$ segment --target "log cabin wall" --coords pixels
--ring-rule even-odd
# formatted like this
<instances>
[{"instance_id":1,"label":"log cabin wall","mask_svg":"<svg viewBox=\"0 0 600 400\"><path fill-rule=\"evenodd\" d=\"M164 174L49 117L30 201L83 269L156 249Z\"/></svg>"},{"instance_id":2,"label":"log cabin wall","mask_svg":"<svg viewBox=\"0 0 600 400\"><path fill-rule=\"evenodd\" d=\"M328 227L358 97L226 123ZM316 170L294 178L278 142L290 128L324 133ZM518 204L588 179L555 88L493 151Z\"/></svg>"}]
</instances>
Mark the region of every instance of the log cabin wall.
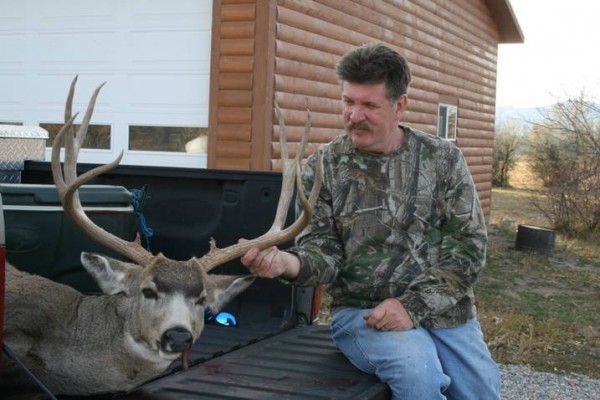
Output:
<instances>
[{"instance_id":1,"label":"log cabin wall","mask_svg":"<svg viewBox=\"0 0 600 400\"><path fill-rule=\"evenodd\" d=\"M208 168L244 170L270 170L271 153L271 117L265 118L271 109L273 92L271 83L273 75L274 20L275 2L270 0L214 0L211 57L211 80L209 117Z\"/></svg>"},{"instance_id":2,"label":"log cabin wall","mask_svg":"<svg viewBox=\"0 0 600 400\"><path fill-rule=\"evenodd\" d=\"M456 144L464 153L474 178L485 214L490 215L497 50L499 39L498 29L485 0L378 0L221 0L216 2L213 35L213 60L209 149L209 168L280 170L279 132L272 105L276 100L284 114L288 141L293 155L304 129L308 108L311 116L311 143L306 156L322 143L326 143L342 132L340 89L334 69L339 58L350 49L368 42L379 41L386 43L405 55L410 65L413 78L409 90L409 107L404 119L406 124L434 135L437 134L437 115L440 102L458 106L457 140Z\"/></svg>"}]
</instances>

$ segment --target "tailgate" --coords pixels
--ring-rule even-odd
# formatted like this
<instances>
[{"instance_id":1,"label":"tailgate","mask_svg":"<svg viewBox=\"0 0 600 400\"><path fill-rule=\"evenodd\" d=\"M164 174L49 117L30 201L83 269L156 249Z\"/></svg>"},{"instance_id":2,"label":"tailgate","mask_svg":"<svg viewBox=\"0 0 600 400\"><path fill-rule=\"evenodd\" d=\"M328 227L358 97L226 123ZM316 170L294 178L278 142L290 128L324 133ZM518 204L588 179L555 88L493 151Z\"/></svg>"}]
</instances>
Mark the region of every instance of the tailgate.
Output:
<instances>
[{"instance_id":1,"label":"tailgate","mask_svg":"<svg viewBox=\"0 0 600 400\"><path fill-rule=\"evenodd\" d=\"M330 337L329 326L309 325L295 328L185 370L174 373L149 383L129 393L116 397L118 399L267 399L390 399L389 388L374 377L363 373L354 368L336 348Z\"/></svg>"}]
</instances>

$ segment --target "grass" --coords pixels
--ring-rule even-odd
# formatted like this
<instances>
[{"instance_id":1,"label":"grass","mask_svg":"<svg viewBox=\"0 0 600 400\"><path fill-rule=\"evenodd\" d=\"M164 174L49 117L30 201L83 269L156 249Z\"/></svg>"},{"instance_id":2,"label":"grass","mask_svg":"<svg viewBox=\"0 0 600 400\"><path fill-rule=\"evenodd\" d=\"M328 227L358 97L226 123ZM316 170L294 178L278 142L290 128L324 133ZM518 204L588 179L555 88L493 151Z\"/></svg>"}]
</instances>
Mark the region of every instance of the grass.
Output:
<instances>
[{"instance_id":1,"label":"grass","mask_svg":"<svg viewBox=\"0 0 600 400\"><path fill-rule=\"evenodd\" d=\"M526 188L511 189L493 189L492 208L489 224L489 241L487 266L475 288L480 320L491 351L497 361L503 363L524 364L540 370L564 373L577 373L599 378L600 348L600 249L597 245L599 236L586 239L567 239L558 234L554 251L548 254L530 253L515 250L516 229L519 224L547 226L547 222L534 206L530 198L533 194Z\"/></svg>"}]
</instances>

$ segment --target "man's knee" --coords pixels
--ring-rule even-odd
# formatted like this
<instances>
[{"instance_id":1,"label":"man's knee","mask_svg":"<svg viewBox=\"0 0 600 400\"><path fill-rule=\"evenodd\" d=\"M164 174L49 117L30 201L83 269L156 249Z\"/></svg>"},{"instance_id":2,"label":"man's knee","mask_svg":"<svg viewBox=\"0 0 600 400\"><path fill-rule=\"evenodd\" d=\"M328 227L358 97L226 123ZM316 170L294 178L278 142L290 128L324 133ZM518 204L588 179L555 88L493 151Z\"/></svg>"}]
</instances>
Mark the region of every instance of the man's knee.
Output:
<instances>
[{"instance_id":1,"label":"man's knee","mask_svg":"<svg viewBox=\"0 0 600 400\"><path fill-rule=\"evenodd\" d=\"M393 332L375 332L376 337L364 338L360 342L364 347L362 353L368 358L369 364L374 367L375 373L380 380L389 385L395 399L444 399L442 394L450 384L450 379L444 372L436 350L435 344L429 335L428 331L422 328L418 328L409 331Z\"/></svg>"},{"instance_id":2,"label":"man's knee","mask_svg":"<svg viewBox=\"0 0 600 400\"><path fill-rule=\"evenodd\" d=\"M395 398L424 399L444 399L442 394L450 385L450 378L444 373L435 353L425 355L423 351L419 352L417 349L413 349L402 357L393 357L387 362L381 364L376 372L379 379L388 384Z\"/></svg>"}]
</instances>

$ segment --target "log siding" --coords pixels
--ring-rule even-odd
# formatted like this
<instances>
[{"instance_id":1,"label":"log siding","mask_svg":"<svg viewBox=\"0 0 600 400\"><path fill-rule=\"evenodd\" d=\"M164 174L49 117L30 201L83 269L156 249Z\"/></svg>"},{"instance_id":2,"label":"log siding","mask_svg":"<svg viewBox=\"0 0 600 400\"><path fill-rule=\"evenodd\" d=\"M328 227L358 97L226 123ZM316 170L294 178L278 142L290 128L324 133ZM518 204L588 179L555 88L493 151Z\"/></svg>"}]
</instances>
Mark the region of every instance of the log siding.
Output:
<instances>
[{"instance_id":1,"label":"log siding","mask_svg":"<svg viewBox=\"0 0 600 400\"><path fill-rule=\"evenodd\" d=\"M514 30L499 30L498 21L485 0L302 0L216 0L213 24L213 69L212 73L209 151L209 167L235 169L280 170L279 132L272 106L275 100L284 112L291 155L294 154L310 109L312 127L307 156L322 143L326 143L342 132L340 89L334 69L338 59L350 49L368 42L380 41L386 43L405 55L411 67L413 78L409 91L409 107L404 119L407 124L431 134L437 134L437 112L440 102L458 106L457 137L456 144L466 157L486 215L490 212L495 109L497 50L502 35L514 37ZM503 19L508 12L502 7Z\"/></svg>"}]
</instances>

